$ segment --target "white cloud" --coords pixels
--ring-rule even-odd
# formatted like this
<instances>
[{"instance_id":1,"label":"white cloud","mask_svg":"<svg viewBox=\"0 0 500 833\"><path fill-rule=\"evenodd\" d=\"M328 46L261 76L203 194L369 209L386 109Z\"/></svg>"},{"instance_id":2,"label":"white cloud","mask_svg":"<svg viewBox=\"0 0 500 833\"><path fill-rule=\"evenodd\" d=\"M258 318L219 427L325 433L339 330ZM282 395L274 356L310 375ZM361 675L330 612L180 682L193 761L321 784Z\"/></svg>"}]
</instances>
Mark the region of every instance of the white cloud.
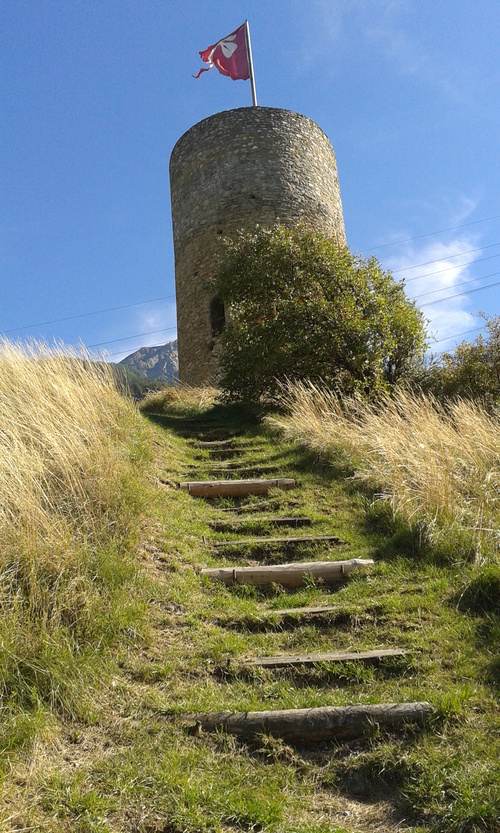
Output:
<instances>
[{"instance_id":1,"label":"white cloud","mask_svg":"<svg viewBox=\"0 0 500 833\"><path fill-rule=\"evenodd\" d=\"M452 338L458 334L480 326L477 315L469 311L471 304L469 296L457 294L474 288L478 284L472 270L475 261L481 257L482 253L474 250L480 248L480 241L471 234L460 234L445 243L438 241L428 242L418 245L417 241L407 244L403 253L385 259L385 265L392 270L396 278L400 279L404 277L408 296L414 299L429 322L428 327L429 333L441 342L434 348L438 350L451 346L443 343L441 339ZM462 286L466 281L473 281Z\"/></svg>"},{"instance_id":2,"label":"white cloud","mask_svg":"<svg viewBox=\"0 0 500 833\"><path fill-rule=\"evenodd\" d=\"M137 312L137 327L146 330L157 330L163 327L175 327L176 321L175 304L171 302L150 306ZM172 340L175 336L171 337L169 333L166 333L165 342Z\"/></svg>"},{"instance_id":3,"label":"white cloud","mask_svg":"<svg viewBox=\"0 0 500 833\"><path fill-rule=\"evenodd\" d=\"M114 325L113 333L109 332L109 343L94 351L107 360L118 362L124 358L142 347L159 346L177 338L175 304L171 302L159 304L152 304L144 308L136 309ZM120 333L130 333L130 337L122 339Z\"/></svg>"},{"instance_id":4,"label":"white cloud","mask_svg":"<svg viewBox=\"0 0 500 833\"><path fill-rule=\"evenodd\" d=\"M359 49L360 43L372 49L376 55L376 60L385 59L401 75L415 78L453 101L462 101L467 84L467 76L462 66L446 66L441 56L431 52L430 48L415 32L415 18L423 13L414 0L325 0L314 0L312 7L318 25L310 27L304 36L301 60L302 65L314 64L319 56L323 62L326 53L330 56L329 66L337 73L344 71L345 56Z\"/></svg>"}]
</instances>

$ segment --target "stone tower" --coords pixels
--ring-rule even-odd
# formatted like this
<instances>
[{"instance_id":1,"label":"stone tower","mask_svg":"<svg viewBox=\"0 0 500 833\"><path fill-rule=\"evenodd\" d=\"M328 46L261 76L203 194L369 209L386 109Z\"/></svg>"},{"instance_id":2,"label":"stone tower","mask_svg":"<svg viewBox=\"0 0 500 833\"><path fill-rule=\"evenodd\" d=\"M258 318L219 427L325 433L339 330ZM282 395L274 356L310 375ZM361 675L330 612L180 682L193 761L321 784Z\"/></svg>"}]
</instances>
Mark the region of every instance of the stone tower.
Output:
<instances>
[{"instance_id":1,"label":"stone tower","mask_svg":"<svg viewBox=\"0 0 500 833\"><path fill-rule=\"evenodd\" d=\"M288 110L264 107L246 107L222 112L205 119L192 127L176 143L170 158L170 175L175 267L180 381L192 385L209 384L217 379L217 338L223 319L223 309L209 288L209 280L222 239L233 236L238 230L253 231L256 225L271 225L278 221L290 226L301 222L313 226L343 245L346 241L335 154L328 138L316 124L304 116Z\"/></svg>"}]
</instances>

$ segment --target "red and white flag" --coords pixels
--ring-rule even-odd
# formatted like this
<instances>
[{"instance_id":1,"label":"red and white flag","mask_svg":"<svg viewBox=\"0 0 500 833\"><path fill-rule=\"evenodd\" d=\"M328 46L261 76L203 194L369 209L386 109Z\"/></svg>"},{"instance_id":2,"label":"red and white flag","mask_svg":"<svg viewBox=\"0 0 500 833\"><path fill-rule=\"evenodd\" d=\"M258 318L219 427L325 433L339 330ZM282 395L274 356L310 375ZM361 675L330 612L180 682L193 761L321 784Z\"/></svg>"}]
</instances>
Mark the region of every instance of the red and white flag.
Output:
<instances>
[{"instance_id":1,"label":"red and white flag","mask_svg":"<svg viewBox=\"0 0 500 833\"><path fill-rule=\"evenodd\" d=\"M246 31L246 24L242 24L239 28L213 45L208 47L199 53L203 61L210 65L201 69L195 77L199 78L201 73L210 70L214 65L222 75L228 76L234 80L248 80L250 76Z\"/></svg>"}]
</instances>

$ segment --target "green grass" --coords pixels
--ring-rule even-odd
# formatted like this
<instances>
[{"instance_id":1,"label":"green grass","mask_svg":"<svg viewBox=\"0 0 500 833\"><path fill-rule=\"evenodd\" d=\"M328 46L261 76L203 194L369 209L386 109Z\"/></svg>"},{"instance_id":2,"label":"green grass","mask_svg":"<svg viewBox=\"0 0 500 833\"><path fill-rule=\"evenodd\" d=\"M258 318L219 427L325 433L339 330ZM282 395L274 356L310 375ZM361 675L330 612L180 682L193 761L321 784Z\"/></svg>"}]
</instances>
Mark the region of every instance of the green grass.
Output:
<instances>
[{"instance_id":1,"label":"green grass","mask_svg":"<svg viewBox=\"0 0 500 833\"><path fill-rule=\"evenodd\" d=\"M393 523L370 514L366 491L358 491L343 472L269 433L254 412L246 419L244 409L175 401L146 416L153 459L142 481L143 519L134 566L126 559L124 577L111 557L104 580L111 581L115 571L124 594L112 622L121 610L121 638L104 646L100 659L105 695L95 676L88 679L88 692L102 690L95 708L69 715L54 708L51 721L40 721L38 703L25 709L24 721L7 704L3 746L11 752L2 776L4 827L54 831L142 831L146 833L197 833L201 831L287 831L315 833L405 829L446 833L498 833L500 762L498 572L444 559L430 550L424 559L415 555L414 542ZM242 531L215 534L208 521L232 516L238 505L227 498L205 503L174 487L184 472L199 467L207 479L212 467L221 463L207 450L196 449L184 434L209 438L229 435L245 441L237 452L247 466L277 461L283 476L297 478L297 489L242 501L239 517L257 521L274 514L310 515L315 525L289 535L337 534L347 545L330 550L327 557L374 557L375 568L335 589L312 583L294 592L279 588L226 587L198 576L200 567L253 562L254 554L247 550L214 549L212 542L245 537ZM393 735L374 728L365 738L349 743L295 747L268 736L246 745L222 734L188 734L174 718L182 712L290 708L428 699L436 708L430 726ZM376 668L323 664L309 670L243 671L243 660L253 656L396 646L408 650L407 658ZM268 611L326 603L336 609L331 617L315 622L264 615ZM280 560L280 549L266 548L265 558ZM287 531L266 527L269 534L283 536ZM324 558L325 550L314 549L313 558Z\"/></svg>"}]
</instances>

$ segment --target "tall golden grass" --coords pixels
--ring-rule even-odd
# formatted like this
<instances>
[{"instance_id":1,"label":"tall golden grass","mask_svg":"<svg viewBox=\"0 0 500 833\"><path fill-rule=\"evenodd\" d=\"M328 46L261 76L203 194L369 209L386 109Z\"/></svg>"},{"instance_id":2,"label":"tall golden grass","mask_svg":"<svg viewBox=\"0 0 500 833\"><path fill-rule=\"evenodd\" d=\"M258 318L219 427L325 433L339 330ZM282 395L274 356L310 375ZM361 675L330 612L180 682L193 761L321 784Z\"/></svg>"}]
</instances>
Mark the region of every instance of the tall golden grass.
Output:
<instances>
[{"instance_id":1,"label":"tall golden grass","mask_svg":"<svg viewBox=\"0 0 500 833\"><path fill-rule=\"evenodd\" d=\"M68 669L69 656L84 650L96 628L96 610L103 610L110 592L105 580L106 560L117 556L128 533L135 508L130 493L134 460L142 453L138 418L134 405L118 393L111 368L74 352L34 342L28 345L2 340L0 348L0 696L11 694L14 688L44 690L51 696L60 688L56 670Z\"/></svg>"},{"instance_id":2,"label":"tall golden grass","mask_svg":"<svg viewBox=\"0 0 500 833\"><path fill-rule=\"evenodd\" d=\"M471 532L477 555L486 539L495 548L498 537L500 501L500 421L473 402L461 400L450 401L445 407L429 396L412 394L402 390L373 403L357 398L345 398L307 383L288 384L282 389L281 402L285 409L284 416L273 417L270 422L292 439L328 458L342 459L354 469L354 478L369 485L391 508L412 523L423 524L428 534L437 536L452 527Z\"/></svg>"}]
</instances>

